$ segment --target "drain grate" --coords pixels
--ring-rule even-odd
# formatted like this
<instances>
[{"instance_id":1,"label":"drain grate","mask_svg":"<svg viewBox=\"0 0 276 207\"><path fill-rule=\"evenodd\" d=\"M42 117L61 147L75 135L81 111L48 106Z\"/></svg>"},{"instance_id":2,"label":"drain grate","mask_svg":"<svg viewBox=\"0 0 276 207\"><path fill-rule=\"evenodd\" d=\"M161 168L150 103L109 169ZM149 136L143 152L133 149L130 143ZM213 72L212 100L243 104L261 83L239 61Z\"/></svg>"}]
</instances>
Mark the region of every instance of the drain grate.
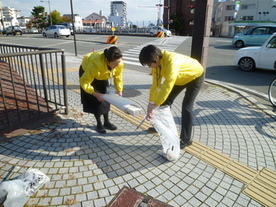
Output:
<instances>
[{"instance_id":1,"label":"drain grate","mask_svg":"<svg viewBox=\"0 0 276 207\"><path fill-rule=\"evenodd\" d=\"M155 199L136 191L136 190L133 189L126 186L124 186L119 192L116 197L115 196L107 206L110 207L120 207L124 206L131 207L173 207L156 199Z\"/></svg>"}]
</instances>

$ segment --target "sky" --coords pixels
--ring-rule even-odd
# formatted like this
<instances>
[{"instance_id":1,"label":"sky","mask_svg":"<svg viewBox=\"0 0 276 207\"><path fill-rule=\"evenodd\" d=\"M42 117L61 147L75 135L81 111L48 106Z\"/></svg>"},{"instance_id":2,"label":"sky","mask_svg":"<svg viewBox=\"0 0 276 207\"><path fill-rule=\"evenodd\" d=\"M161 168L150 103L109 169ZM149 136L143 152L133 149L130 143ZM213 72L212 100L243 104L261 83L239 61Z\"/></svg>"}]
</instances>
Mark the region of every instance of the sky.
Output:
<instances>
[{"instance_id":1,"label":"sky","mask_svg":"<svg viewBox=\"0 0 276 207\"><path fill-rule=\"evenodd\" d=\"M139 26L148 26L150 22L156 24L157 20L158 9L155 5L164 1L156 0L123 0L127 5L127 19L133 23ZM110 13L110 0L72 0L74 14L77 14L83 18L84 18L93 13L99 14L101 10L103 16L108 17ZM12 7L18 10L21 10L20 15L23 16L30 16L34 6L44 6L46 11L49 12L49 5L48 0L41 0L45 2L42 2L39 0L0 0L0 4L2 2L3 7L7 6ZM50 0L50 7L51 11L56 10L62 15L65 14L71 14L71 0ZM162 12L163 8L161 8L161 20L162 18Z\"/></svg>"}]
</instances>

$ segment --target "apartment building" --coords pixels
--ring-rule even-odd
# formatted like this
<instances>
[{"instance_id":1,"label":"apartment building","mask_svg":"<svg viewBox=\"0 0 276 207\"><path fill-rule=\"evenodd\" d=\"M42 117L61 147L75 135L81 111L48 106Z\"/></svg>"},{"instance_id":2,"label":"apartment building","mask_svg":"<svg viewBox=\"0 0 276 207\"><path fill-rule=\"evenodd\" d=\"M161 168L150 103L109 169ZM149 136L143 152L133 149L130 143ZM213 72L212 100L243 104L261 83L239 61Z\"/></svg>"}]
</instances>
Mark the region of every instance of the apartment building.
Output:
<instances>
[{"instance_id":1,"label":"apartment building","mask_svg":"<svg viewBox=\"0 0 276 207\"><path fill-rule=\"evenodd\" d=\"M126 10L127 4L123 1L111 1L110 11L110 15L108 16L108 20L114 23L114 25L112 26L119 27L126 27L127 25L127 14Z\"/></svg>"},{"instance_id":2,"label":"apartment building","mask_svg":"<svg viewBox=\"0 0 276 207\"><path fill-rule=\"evenodd\" d=\"M17 19L19 16L20 10L17 10L13 8L9 7L0 7L0 17L1 21L0 25L0 29L3 30L3 28L5 28L9 26L14 26L19 25L19 23Z\"/></svg>"}]
</instances>

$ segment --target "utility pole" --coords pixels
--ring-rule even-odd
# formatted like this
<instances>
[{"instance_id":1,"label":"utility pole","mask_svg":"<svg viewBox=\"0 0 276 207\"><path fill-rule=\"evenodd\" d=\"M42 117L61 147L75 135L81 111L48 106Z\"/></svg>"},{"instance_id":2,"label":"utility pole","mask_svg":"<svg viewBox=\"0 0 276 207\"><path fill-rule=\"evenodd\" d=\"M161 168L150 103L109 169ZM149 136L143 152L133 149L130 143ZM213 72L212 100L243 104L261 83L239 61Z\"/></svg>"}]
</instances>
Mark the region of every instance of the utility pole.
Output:
<instances>
[{"instance_id":1,"label":"utility pole","mask_svg":"<svg viewBox=\"0 0 276 207\"><path fill-rule=\"evenodd\" d=\"M49 9L49 15L50 25L52 25L51 11L50 2L50 0L46 1L44 0L40 0L40 2L44 2L48 3Z\"/></svg>"},{"instance_id":2,"label":"utility pole","mask_svg":"<svg viewBox=\"0 0 276 207\"><path fill-rule=\"evenodd\" d=\"M76 57L77 55L77 49L76 42L75 27L74 13L73 10L73 4L72 0L70 0L71 12L72 23L73 29L74 41L75 55Z\"/></svg>"},{"instance_id":3,"label":"utility pole","mask_svg":"<svg viewBox=\"0 0 276 207\"><path fill-rule=\"evenodd\" d=\"M3 31L5 28L4 27L4 23L3 10L3 5L1 1L0 0L0 4L1 18L1 23L3 27Z\"/></svg>"},{"instance_id":4,"label":"utility pole","mask_svg":"<svg viewBox=\"0 0 276 207\"><path fill-rule=\"evenodd\" d=\"M214 0L196 0L195 8L195 12L194 25L192 42L191 57L197 59L203 66L206 70L207 56L209 44L209 40L211 29L211 20L212 16L213 4Z\"/></svg>"}]
</instances>

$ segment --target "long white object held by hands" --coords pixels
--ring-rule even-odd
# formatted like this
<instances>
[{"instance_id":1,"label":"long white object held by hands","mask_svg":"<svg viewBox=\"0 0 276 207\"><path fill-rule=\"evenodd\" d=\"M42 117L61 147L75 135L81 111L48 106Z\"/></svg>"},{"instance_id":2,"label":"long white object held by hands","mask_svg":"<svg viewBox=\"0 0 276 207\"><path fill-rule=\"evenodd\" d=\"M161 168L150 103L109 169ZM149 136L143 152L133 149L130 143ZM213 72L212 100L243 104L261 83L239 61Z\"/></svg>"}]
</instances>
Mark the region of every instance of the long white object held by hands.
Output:
<instances>
[{"instance_id":1,"label":"long white object held by hands","mask_svg":"<svg viewBox=\"0 0 276 207\"><path fill-rule=\"evenodd\" d=\"M140 108L137 106L130 100L126 98L120 96L116 94L111 93L109 94L105 94L102 96L106 101L115 106L127 114L133 115L134 116L138 116L140 114L141 108Z\"/></svg>"}]
</instances>

